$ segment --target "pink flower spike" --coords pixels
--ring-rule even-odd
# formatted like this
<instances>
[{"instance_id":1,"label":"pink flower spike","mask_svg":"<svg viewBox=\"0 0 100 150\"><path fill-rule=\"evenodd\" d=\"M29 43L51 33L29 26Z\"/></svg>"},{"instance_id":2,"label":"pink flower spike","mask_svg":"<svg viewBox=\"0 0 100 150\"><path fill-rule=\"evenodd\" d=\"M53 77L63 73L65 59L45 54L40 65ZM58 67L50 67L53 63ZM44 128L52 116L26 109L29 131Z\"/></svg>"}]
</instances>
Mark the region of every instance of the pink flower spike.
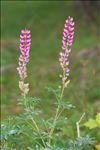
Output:
<instances>
[{"instance_id":1,"label":"pink flower spike","mask_svg":"<svg viewBox=\"0 0 100 150\"><path fill-rule=\"evenodd\" d=\"M73 42L74 32L74 23L73 18L69 16L68 19L66 19L64 26L63 34L62 41L62 52L60 52L59 59L60 64L63 70L62 82L63 81L65 81L61 84L65 84L65 82L68 82L64 80L66 77L66 80L69 75L70 71L70 70L68 66L69 62L69 55L71 51L70 45L71 46Z\"/></svg>"},{"instance_id":2,"label":"pink flower spike","mask_svg":"<svg viewBox=\"0 0 100 150\"><path fill-rule=\"evenodd\" d=\"M27 67L27 63L29 60L29 54L30 50L31 40L30 30L26 29L22 29L24 30L21 30L20 39L20 47L19 45L20 51L20 55L18 61L18 63L19 67L17 68L20 79L19 83L19 87L21 91L22 96L24 96L24 98L27 94L29 90L29 84L25 83L24 84L25 80L26 76L27 78L27 70L26 65Z\"/></svg>"},{"instance_id":3,"label":"pink flower spike","mask_svg":"<svg viewBox=\"0 0 100 150\"><path fill-rule=\"evenodd\" d=\"M21 53L19 57L19 60L18 64L20 64L18 68L17 69L21 80L23 80L27 77L27 73L26 70L27 72L26 66L29 59L29 54L30 50L31 40L30 30L26 29L22 29L24 30L21 30L20 39L20 51Z\"/></svg>"}]
</instances>

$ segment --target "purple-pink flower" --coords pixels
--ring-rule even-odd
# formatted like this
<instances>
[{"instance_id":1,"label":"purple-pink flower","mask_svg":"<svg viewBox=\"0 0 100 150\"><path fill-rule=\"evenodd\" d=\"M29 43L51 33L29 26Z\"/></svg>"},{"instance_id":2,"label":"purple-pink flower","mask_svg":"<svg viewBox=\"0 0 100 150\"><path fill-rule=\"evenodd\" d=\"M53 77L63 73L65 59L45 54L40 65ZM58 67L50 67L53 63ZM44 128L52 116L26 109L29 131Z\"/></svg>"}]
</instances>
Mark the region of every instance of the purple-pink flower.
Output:
<instances>
[{"instance_id":1,"label":"purple-pink flower","mask_svg":"<svg viewBox=\"0 0 100 150\"><path fill-rule=\"evenodd\" d=\"M62 41L63 46L62 44L62 49L66 49L66 47L71 46L73 41L74 31L74 25L73 18L69 16L65 23L64 28Z\"/></svg>"},{"instance_id":2,"label":"purple-pink flower","mask_svg":"<svg viewBox=\"0 0 100 150\"><path fill-rule=\"evenodd\" d=\"M26 29L22 29L24 30L21 30L20 39L20 55L18 61L19 67L17 68L19 75L20 79L19 84L19 88L21 89L23 97L24 96L25 97L29 90L29 84L23 83L26 81L24 81L27 76L27 70L26 66L28 61L29 61L29 54L30 50L31 40L30 30Z\"/></svg>"},{"instance_id":3,"label":"purple-pink flower","mask_svg":"<svg viewBox=\"0 0 100 150\"><path fill-rule=\"evenodd\" d=\"M60 54L59 58L60 64L63 70L63 74L62 79L63 84L65 84L66 80L69 75L70 70L68 66L69 64L69 59L68 61L69 57L69 54L71 51L70 45L71 46L73 42L74 30L74 23L73 18L69 16L67 20L65 22L63 34L62 41L62 52L60 52Z\"/></svg>"},{"instance_id":4,"label":"purple-pink flower","mask_svg":"<svg viewBox=\"0 0 100 150\"><path fill-rule=\"evenodd\" d=\"M26 66L29 59L29 54L30 50L31 40L30 30L26 29L22 29L24 30L21 30L20 39L20 51L21 53L19 57L19 62L18 60L19 67L17 69L21 80L24 80L27 76L27 70Z\"/></svg>"}]
</instances>

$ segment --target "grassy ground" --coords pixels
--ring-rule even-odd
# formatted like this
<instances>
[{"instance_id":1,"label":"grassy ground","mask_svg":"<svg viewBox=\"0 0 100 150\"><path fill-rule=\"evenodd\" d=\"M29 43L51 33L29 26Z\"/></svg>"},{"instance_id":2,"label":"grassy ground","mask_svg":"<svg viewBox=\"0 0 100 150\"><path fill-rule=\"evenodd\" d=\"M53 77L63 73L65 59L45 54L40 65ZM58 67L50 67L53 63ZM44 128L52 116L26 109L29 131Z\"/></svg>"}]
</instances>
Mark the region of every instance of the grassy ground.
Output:
<instances>
[{"instance_id":1,"label":"grassy ground","mask_svg":"<svg viewBox=\"0 0 100 150\"><path fill-rule=\"evenodd\" d=\"M17 100L20 96L20 92L18 86L18 75L16 69L18 65L19 47L19 35L21 29L27 27L31 30L32 42L30 54L30 60L28 64L28 76L27 80L30 84L30 92L31 96L35 96L42 97L42 101L40 105L44 112L45 116L49 116L55 112L53 105L54 103L54 97L47 92L45 87L48 86L58 87L60 83L59 75L61 72L58 60L60 50L61 50L62 33L65 19L69 15L74 17L75 23L75 36L71 54L70 59L70 64L71 72L70 76L71 82L68 88L65 92L65 96L76 106L77 110L73 115L72 122L74 122L80 117L80 113L86 111L87 116L94 116L99 109L98 105L100 97L99 84L99 69L100 65L99 60L99 46L98 48L99 38L97 32L96 34L97 28L95 25L88 22L84 19L82 12L77 10L72 1L57 1L53 2L47 1L46 2L40 1L35 2L30 1L25 2L21 1L2 1L1 20L2 18L1 34L1 38L2 54L1 59L2 79L1 84L2 96L2 118L4 118L9 114L15 114L20 112L19 108L16 104ZM50 99L47 102L47 97Z\"/></svg>"}]
</instances>

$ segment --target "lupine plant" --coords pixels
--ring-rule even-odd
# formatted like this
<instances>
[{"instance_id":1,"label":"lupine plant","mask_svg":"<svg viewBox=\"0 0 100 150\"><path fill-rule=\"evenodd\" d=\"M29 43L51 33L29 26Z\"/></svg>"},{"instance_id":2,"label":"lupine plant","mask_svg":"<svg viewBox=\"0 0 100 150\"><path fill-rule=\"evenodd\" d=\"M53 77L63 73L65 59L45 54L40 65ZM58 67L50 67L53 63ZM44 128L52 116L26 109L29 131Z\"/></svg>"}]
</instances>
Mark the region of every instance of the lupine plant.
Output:
<instances>
[{"instance_id":1,"label":"lupine plant","mask_svg":"<svg viewBox=\"0 0 100 150\"><path fill-rule=\"evenodd\" d=\"M20 105L22 109L22 112L17 116L12 116L7 119L2 124L1 145L1 149L4 150L93 150L92 145L94 141L89 135L81 136L80 133L80 123L84 116L84 113L82 116L77 122L75 126L76 128L76 138L74 139L70 138L72 137L67 137L67 133L66 133L62 130L62 126L65 125L67 129L67 118L65 117L63 111L64 113L67 109L68 110L74 109L74 106L69 102L65 100L64 95L64 91L67 87L70 81L69 78L70 69L69 68L69 55L71 51L71 47L73 42L74 32L74 22L72 17L68 17L65 22L64 27L62 41L62 49L59 55L59 60L62 71L63 72L59 75L61 79L61 85L56 89L55 89L48 87L48 91L55 95L55 101L56 107L55 114L54 116L49 118L49 119L42 118L40 111L37 106L41 99L39 98L33 97L33 98L28 96L29 89L29 85L25 80L28 75L27 74L27 63L29 60L29 56L31 41L31 35L30 30L25 28L26 29L21 30L20 39L20 55L18 61L18 68L17 68L19 76L19 87L21 91L21 97L18 101L18 105Z\"/></svg>"}]
</instances>

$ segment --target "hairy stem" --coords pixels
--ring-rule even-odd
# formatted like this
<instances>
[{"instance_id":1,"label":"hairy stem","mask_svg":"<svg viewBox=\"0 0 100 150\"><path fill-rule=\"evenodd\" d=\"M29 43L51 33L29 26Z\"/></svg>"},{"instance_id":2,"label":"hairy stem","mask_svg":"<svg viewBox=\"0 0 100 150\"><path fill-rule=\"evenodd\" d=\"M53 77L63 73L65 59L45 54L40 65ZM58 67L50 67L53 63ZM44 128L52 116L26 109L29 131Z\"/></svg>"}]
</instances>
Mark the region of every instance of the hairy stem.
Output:
<instances>
[{"instance_id":1,"label":"hairy stem","mask_svg":"<svg viewBox=\"0 0 100 150\"><path fill-rule=\"evenodd\" d=\"M49 136L49 142L48 140L49 144L51 143L52 135L55 129L57 119L58 119L61 113L61 111L59 114L60 108L59 104L58 107L57 106L55 117L54 116L53 126L50 131ZM60 99L61 101L63 96L65 85L65 80L62 85L61 96L60 94ZM65 70L63 73L63 78L65 78Z\"/></svg>"},{"instance_id":2,"label":"hairy stem","mask_svg":"<svg viewBox=\"0 0 100 150\"><path fill-rule=\"evenodd\" d=\"M85 113L83 113L80 119L78 119L80 120L76 122L77 134L78 139L80 136L80 123L84 117L85 115Z\"/></svg>"},{"instance_id":3,"label":"hairy stem","mask_svg":"<svg viewBox=\"0 0 100 150\"><path fill-rule=\"evenodd\" d=\"M34 125L36 129L37 130L40 137L44 146L45 147L46 147L45 143L40 133L40 130L35 120L31 117L32 122ZM25 104L26 109L29 109L26 103Z\"/></svg>"},{"instance_id":4,"label":"hairy stem","mask_svg":"<svg viewBox=\"0 0 100 150\"><path fill-rule=\"evenodd\" d=\"M33 118L31 118L31 119L37 130L39 134L44 146L46 147L45 143L40 133L40 132L39 128L37 124Z\"/></svg>"}]
</instances>

